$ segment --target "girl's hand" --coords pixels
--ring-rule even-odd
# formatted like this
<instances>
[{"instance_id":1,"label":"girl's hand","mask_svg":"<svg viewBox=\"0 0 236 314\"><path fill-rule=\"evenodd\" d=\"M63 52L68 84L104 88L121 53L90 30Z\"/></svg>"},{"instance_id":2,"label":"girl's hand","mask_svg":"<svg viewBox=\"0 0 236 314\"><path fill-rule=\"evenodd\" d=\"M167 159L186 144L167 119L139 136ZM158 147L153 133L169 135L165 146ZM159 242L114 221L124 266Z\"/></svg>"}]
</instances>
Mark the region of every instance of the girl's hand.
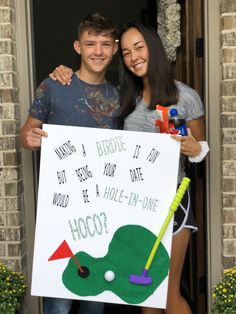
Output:
<instances>
[{"instance_id":1,"label":"girl's hand","mask_svg":"<svg viewBox=\"0 0 236 314\"><path fill-rule=\"evenodd\" d=\"M63 85L70 85L71 81L71 78L73 74L73 70L72 69L67 67L63 65L61 65L57 67L49 74L49 76L52 80L60 82Z\"/></svg>"},{"instance_id":2,"label":"girl's hand","mask_svg":"<svg viewBox=\"0 0 236 314\"><path fill-rule=\"evenodd\" d=\"M187 136L171 135L171 138L181 142L181 153L186 156L190 157L194 157L198 155L201 151L201 146L198 142L193 136L190 129L188 128L187 127L188 134Z\"/></svg>"}]
</instances>

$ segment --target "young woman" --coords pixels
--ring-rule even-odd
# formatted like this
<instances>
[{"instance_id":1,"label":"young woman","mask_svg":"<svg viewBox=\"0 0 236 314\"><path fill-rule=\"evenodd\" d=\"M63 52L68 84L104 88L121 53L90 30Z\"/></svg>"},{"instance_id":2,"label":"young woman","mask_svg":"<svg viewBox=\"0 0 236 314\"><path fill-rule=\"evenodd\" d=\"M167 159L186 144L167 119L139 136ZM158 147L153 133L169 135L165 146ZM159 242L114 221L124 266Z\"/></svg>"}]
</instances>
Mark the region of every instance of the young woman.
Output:
<instances>
[{"instance_id":1,"label":"young woman","mask_svg":"<svg viewBox=\"0 0 236 314\"><path fill-rule=\"evenodd\" d=\"M181 151L180 164L178 178L178 184L185 175L184 166L186 157L192 162L201 162L207 154L209 149L205 140L204 113L203 105L199 96L193 89L181 82L174 80L171 73L170 66L161 41L155 30L148 26L134 22L129 22L122 30L119 37L120 71L120 96L121 116L124 122L124 129L134 131L155 132L159 131L155 123L157 119L156 104L170 109L174 107L185 119L188 130L188 136L170 135L176 140L181 142ZM192 231L196 229L191 206L190 193L187 191L174 217L174 229L171 254L167 303L165 310L150 308L142 308L142 314L158 314L162 313L171 314L188 314L192 312L186 300L182 296L180 290L180 281L186 252L190 237ZM71 70L63 66L59 66L50 76L53 80L57 79L64 84L70 83Z\"/></svg>"},{"instance_id":2,"label":"young woman","mask_svg":"<svg viewBox=\"0 0 236 314\"><path fill-rule=\"evenodd\" d=\"M155 30L148 26L130 21L123 29L120 34L119 41L120 65L120 102L122 115L124 119L124 129L134 131L157 132L155 121L157 119L156 104L170 108L174 107L185 119L188 130L188 136L170 135L181 143L181 156L178 180L179 184L185 175L184 170L184 160L187 155L192 162L200 162L206 155L208 151L208 146L205 140L204 117L204 112L202 103L198 95L194 90L182 83L173 79L168 61L161 41ZM182 296L180 290L180 281L186 252L192 230L196 229L193 218L190 200L189 190L185 196L175 215L174 224L174 233L171 254L167 305L165 313L172 314L187 314L191 313L190 307L186 301ZM157 314L162 313L162 310L149 308L143 308L143 314Z\"/></svg>"}]
</instances>

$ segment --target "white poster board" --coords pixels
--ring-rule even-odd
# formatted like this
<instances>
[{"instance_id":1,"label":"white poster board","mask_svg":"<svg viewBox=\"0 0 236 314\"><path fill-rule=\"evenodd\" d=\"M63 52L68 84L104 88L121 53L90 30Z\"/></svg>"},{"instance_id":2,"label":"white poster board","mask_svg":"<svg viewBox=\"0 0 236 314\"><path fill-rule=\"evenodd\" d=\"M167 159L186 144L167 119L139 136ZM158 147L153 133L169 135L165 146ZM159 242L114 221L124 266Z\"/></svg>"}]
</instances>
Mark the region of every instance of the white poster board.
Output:
<instances>
[{"instance_id":1,"label":"white poster board","mask_svg":"<svg viewBox=\"0 0 236 314\"><path fill-rule=\"evenodd\" d=\"M166 303L170 251L172 234L173 219L168 226L150 265L146 268L146 263L165 219L169 211L169 207L176 192L180 148L180 144L168 135L151 133L51 125L42 126L49 136L42 140L37 214L31 295L90 300L164 308Z\"/></svg>"}]
</instances>

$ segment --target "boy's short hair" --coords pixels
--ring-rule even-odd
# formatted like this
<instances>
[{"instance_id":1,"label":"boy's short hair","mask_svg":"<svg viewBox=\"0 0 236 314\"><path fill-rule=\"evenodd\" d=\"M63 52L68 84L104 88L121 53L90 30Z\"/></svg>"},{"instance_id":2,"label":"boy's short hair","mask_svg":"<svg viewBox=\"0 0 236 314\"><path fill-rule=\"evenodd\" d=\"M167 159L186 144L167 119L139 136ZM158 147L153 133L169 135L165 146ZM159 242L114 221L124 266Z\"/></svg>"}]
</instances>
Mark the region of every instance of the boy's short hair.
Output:
<instances>
[{"instance_id":1,"label":"boy's short hair","mask_svg":"<svg viewBox=\"0 0 236 314\"><path fill-rule=\"evenodd\" d=\"M78 30L78 38L79 40L83 32L88 31L94 32L94 33L98 34L102 33L106 35L109 35L115 39L116 39L117 33L117 28L115 24L108 18L99 13L93 13L84 18L79 25Z\"/></svg>"}]
</instances>

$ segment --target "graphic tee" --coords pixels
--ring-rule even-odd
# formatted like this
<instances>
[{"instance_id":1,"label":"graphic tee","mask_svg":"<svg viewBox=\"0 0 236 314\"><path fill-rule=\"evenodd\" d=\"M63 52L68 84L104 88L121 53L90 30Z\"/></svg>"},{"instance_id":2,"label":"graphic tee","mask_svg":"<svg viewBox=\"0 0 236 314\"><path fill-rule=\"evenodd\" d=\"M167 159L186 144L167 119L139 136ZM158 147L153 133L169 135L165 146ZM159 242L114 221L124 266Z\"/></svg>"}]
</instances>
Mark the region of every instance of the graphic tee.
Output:
<instances>
[{"instance_id":1,"label":"graphic tee","mask_svg":"<svg viewBox=\"0 0 236 314\"><path fill-rule=\"evenodd\" d=\"M119 96L117 90L109 81L101 84L89 84L81 80L74 74L70 85L63 85L60 83L49 78L45 79L39 86L36 91L34 100L29 112L31 116L42 121L44 123L52 124L76 126L100 128L117 128L116 123L116 117L118 113L119 103Z\"/></svg>"}]
</instances>

